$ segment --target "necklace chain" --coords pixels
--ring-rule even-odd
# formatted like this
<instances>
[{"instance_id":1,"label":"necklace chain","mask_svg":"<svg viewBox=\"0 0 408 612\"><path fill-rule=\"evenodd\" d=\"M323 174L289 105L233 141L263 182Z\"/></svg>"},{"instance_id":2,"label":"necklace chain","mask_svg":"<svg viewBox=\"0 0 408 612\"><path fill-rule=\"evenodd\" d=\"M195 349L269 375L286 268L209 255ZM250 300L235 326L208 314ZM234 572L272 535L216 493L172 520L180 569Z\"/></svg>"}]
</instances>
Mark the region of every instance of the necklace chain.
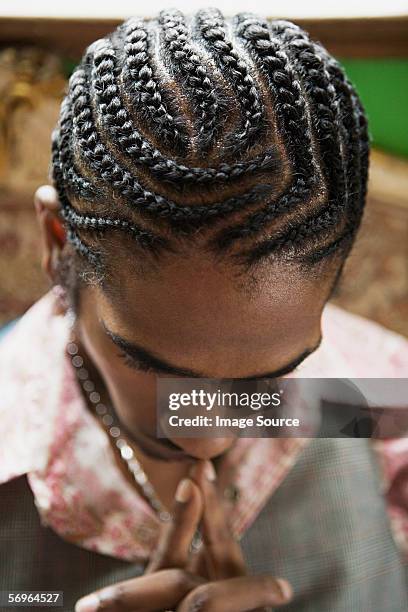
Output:
<instances>
[{"instance_id":1,"label":"necklace chain","mask_svg":"<svg viewBox=\"0 0 408 612\"><path fill-rule=\"evenodd\" d=\"M126 437L123 433L112 409L101 401L101 397L89 376L89 372L84 366L84 361L82 357L79 353L79 348L76 342L70 341L67 346L67 350L79 381L88 398L90 404L94 407L96 414L99 418L108 434L113 441L129 471L132 475L136 484L141 488L145 497L153 508L157 513L161 521L166 522L172 519L170 512L164 507L136 456Z\"/></svg>"},{"instance_id":2,"label":"necklace chain","mask_svg":"<svg viewBox=\"0 0 408 612\"><path fill-rule=\"evenodd\" d=\"M72 340L67 343L67 352L77 375L78 380L87 396L90 404L95 407L95 412L110 437L113 441L129 471L132 475L136 484L140 487L145 497L155 511L162 522L172 521L172 515L165 507L159 498L147 475L143 469L127 439L121 430L120 425L112 408L103 403L94 383L91 379L88 371L84 366L84 359L79 353L78 343ZM200 529L196 529L190 548L191 552L196 552L202 547L202 538ZM224 490L224 496L234 503L239 496L239 490L233 485ZM240 539L239 534L236 539Z\"/></svg>"}]
</instances>

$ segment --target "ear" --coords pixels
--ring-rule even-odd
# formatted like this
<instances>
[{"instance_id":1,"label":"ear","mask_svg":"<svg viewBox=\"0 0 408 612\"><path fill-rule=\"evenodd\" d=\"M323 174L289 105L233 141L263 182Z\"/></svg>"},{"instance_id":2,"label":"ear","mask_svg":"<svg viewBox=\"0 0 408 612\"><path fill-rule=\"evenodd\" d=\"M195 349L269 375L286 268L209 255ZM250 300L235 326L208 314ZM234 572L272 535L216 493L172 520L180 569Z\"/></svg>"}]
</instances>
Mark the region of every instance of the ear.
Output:
<instances>
[{"instance_id":1,"label":"ear","mask_svg":"<svg viewBox=\"0 0 408 612\"><path fill-rule=\"evenodd\" d=\"M59 199L56 191L51 185L43 185L37 189L34 195L34 204L42 238L42 268L52 281L54 281L59 258L66 241L64 228L59 214L60 208Z\"/></svg>"}]
</instances>

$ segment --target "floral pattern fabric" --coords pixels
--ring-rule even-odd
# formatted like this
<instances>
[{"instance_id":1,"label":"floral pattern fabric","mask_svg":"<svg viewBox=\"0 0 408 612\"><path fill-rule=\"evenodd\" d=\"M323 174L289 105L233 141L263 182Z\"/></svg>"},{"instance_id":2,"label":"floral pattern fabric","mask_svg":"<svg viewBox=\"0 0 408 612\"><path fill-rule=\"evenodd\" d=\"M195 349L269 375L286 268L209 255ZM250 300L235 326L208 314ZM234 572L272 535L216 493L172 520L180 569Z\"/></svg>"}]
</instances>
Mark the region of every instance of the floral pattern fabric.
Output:
<instances>
[{"instance_id":1,"label":"floral pattern fabric","mask_svg":"<svg viewBox=\"0 0 408 612\"><path fill-rule=\"evenodd\" d=\"M69 330L68 318L56 312L56 293L52 290L32 306L0 343L0 484L23 474L27 476L42 523L50 527L64 539L87 549L129 561L147 560L156 545L160 531L160 521L147 502L126 479L117 465L106 433L87 408L65 348L68 340ZM322 319L323 343L290 377L408 378L408 340L368 320L346 312L331 304L326 304ZM232 527L237 536L241 536L256 518L261 509L288 473L311 438L240 438L228 454L228 471L230 482L242 492L229 513ZM371 441L381 469L382 486L393 535L403 554L408 556L408 438Z\"/></svg>"}]
</instances>

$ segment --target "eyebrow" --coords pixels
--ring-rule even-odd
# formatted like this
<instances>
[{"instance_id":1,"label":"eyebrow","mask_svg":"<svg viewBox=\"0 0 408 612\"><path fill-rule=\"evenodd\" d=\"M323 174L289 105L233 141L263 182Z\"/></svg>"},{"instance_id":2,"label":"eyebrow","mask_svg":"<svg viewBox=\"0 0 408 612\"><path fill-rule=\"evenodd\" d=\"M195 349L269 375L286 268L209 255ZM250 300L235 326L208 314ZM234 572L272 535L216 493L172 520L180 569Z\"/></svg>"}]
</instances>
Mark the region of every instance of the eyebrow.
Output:
<instances>
[{"instance_id":1,"label":"eyebrow","mask_svg":"<svg viewBox=\"0 0 408 612\"><path fill-rule=\"evenodd\" d=\"M165 373L192 378L213 378L201 372L176 366L161 358L148 349L137 344L129 341L116 334L107 327L103 320L101 320L102 327L107 335L112 341L117 346L132 358L153 370L161 373ZM311 354L319 347L322 341L322 335L313 347L307 349L289 363L277 370L272 372L267 372L257 375L241 378L238 380L258 380L266 378L274 378L283 376L291 372L295 369Z\"/></svg>"}]
</instances>

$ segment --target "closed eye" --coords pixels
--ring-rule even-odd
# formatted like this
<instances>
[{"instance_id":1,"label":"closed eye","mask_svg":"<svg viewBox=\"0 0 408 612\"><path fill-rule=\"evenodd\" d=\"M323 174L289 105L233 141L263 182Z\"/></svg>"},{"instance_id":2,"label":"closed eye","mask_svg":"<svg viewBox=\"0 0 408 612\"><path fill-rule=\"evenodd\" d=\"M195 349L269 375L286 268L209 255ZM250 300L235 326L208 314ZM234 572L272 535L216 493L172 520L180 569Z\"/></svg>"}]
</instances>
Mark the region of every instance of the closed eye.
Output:
<instances>
[{"instance_id":1,"label":"closed eye","mask_svg":"<svg viewBox=\"0 0 408 612\"><path fill-rule=\"evenodd\" d=\"M117 348L121 349L119 356L125 362L127 366L139 371L161 374L165 374L176 377L203 378L211 378L211 376L186 368L182 368L172 365L144 347L128 341L108 329L103 321L101 321L102 326L106 334ZM320 336L317 342L310 348L306 348L298 357L294 359L288 364L275 371L241 378L243 380L251 380L281 377L293 371L305 359L318 348L322 340L322 336Z\"/></svg>"},{"instance_id":2,"label":"closed eye","mask_svg":"<svg viewBox=\"0 0 408 612\"><path fill-rule=\"evenodd\" d=\"M125 352L121 351L117 353L117 354L125 364L126 366L135 370L140 371L151 373L166 373L164 370L162 371L155 367L141 360L138 360Z\"/></svg>"}]
</instances>

